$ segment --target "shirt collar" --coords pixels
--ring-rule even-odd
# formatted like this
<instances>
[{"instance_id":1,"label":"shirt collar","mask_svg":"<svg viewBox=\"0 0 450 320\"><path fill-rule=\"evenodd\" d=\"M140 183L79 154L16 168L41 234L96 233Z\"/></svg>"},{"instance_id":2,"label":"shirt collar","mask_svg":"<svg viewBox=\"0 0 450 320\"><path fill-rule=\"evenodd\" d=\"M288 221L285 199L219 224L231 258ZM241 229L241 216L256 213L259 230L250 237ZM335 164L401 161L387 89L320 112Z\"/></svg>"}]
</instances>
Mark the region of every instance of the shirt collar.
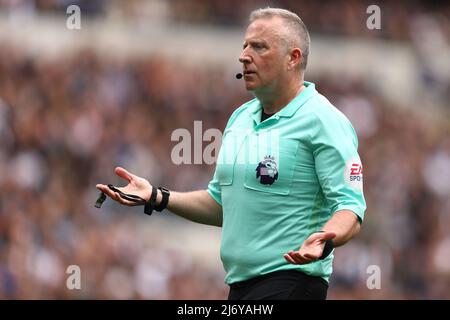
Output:
<instances>
[{"instance_id":1,"label":"shirt collar","mask_svg":"<svg viewBox=\"0 0 450 320\"><path fill-rule=\"evenodd\" d=\"M307 87L303 90L292 100L284 107L276 113L280 117L292 117L297 110L307 101L318 93L315 88L315 84L311 82L304 81L304 86ZM260 119L262 110L261 104L258 99L256 99L257 103L256 102L250 111L253 115L253 119Z\"/></svg>"}]
</instances>

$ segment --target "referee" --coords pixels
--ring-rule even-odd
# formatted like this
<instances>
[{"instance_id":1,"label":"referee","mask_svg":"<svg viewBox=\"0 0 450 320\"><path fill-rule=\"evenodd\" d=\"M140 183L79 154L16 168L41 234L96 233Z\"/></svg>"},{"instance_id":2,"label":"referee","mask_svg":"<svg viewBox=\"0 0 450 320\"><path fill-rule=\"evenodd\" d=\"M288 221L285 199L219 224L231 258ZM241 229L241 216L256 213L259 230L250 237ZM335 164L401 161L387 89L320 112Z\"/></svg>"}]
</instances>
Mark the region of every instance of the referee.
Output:
<instances>
[{"instance_id":1,"label":"referee","mask_svg":"<svg viewBox=\"0 0 450 320\"><path fill-rule=\"evenodd\" d=\"M178 215L195 222L222 227L221 257L226 273L225 282L230 286L229 299L326 299L329 279L332 272L333 248L343 245L359 232L366 208L362 186L362 165L357 151L358 143L354 129L348 119L317 91L314 84L304 80L310 41L307 28L296 14L283 9L268 8L252 11L239 60L243 66L243 77L246 87L256 98L240 106L231 116L225 129L214 175L206 190L181 193L151 186L148 181L121 168L116 168L116 173L128 181L128 185L119 189L98 183L97 188L113 199L125 205L145 204L145 211L168 209Z\"/></svg>"}]
</instances>

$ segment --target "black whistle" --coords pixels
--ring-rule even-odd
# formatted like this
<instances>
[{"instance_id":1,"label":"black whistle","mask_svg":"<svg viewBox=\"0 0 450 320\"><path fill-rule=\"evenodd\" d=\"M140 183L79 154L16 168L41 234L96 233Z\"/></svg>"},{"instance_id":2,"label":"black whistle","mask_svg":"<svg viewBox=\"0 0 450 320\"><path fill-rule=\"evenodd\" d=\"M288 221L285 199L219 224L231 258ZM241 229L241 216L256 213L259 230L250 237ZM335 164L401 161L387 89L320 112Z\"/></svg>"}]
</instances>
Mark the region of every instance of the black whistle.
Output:
<instances>
[{"instance_id":1,"label":"black whistle","mask_svg":"<svg viewBox=\"0 0 450 320\"><path fill-rule=\"evenodd\" d=\"M106 195L102 192L101 192L95 204L96 209L97 208L101 208L101 207L103 203L106 199Z\"/></svg>"}]
</instances>

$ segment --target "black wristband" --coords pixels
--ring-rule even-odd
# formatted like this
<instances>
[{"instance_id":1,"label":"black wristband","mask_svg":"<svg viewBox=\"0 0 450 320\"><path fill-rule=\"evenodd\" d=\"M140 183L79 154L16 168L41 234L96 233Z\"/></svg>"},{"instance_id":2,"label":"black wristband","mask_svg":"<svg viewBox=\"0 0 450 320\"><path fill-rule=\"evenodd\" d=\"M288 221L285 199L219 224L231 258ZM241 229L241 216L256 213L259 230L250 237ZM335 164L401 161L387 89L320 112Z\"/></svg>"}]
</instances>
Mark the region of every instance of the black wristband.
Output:
<instances>
[{"instance_id":1,"label":"black wristband","mask_svg":"<svg viewBox=\"0 0 450 320\"><path fill-rule=\"evenodd\" d=\"M324 248L322 254L319 258L319 260L323 260L324 259L331 253L334 248L334 244L332 239L328 239L330 240L326 240ZM323 230L319 230L321 231L312 232L315 233L321 233L326 232Z\"/></svg>"},{"instance_id":2,"label":"black wristband","mask_svg":"<svg viewBox=\"0 0 450 320\"><path fill-rule=\"evenodd\" d=\"M333 239L328 239L330 240L326 240L325 244L321 257L320 256L319 260L323 260L324 259L331 253L334 248L334 244L332 240Z\"/></svg>"},{"instance_id":3,"label":"black wristband","mask_svg":"<svg viewBox=\"0 0 450 320\"><path fill-rule=\"evenodd\" d=\"M167 207L170 195L170 191L167 189L163 187L158 187L158 190L160 190L162 194L162 199L160 204L154 208L156 211L160 212L166 208Z\"/></svg>"},{"instance_id":4,"label":"black wristband","mask_svg":"<svg viewBox=\"0 0 450 320\"><path fill-rule=\"evenodd\" d=\"M157 195L157 188L156 188L152 186L152 191L150 199L145 203L144 209L144 213L148 214L146 215L151 215L155 207Z\"/></svg>"}]
</instances>

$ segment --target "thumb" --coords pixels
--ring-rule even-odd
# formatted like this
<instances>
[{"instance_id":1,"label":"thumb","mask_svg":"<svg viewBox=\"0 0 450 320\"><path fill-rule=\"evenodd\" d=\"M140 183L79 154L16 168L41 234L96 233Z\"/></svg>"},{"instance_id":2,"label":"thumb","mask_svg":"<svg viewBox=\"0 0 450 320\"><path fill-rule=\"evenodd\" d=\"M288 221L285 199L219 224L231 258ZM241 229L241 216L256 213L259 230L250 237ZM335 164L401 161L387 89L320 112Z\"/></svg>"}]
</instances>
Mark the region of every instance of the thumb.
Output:
<instances>
[{"instance_id":1,"label":"thumb","mask_svg":"<svg viewBox=\"0 0 450 320\"><path fill-rule=\"evenodd\" d=\"M330 240L336 237L336 233L332 232L325 231L324 233L321 233L321 238L325 241Z\"/></svg>"},{"instance_id":2,"label":"thumb","mask_svg":"<svg viewBox=\"0 0 450 320\"><path fill-rule=\"evenodd\" d=\"M121 167L116 167L115 169L115 173L120 177L128 181L128 182L132 182L131 181L134 175L129 172L125 169Z\"/></svg>"}]
</instances>

